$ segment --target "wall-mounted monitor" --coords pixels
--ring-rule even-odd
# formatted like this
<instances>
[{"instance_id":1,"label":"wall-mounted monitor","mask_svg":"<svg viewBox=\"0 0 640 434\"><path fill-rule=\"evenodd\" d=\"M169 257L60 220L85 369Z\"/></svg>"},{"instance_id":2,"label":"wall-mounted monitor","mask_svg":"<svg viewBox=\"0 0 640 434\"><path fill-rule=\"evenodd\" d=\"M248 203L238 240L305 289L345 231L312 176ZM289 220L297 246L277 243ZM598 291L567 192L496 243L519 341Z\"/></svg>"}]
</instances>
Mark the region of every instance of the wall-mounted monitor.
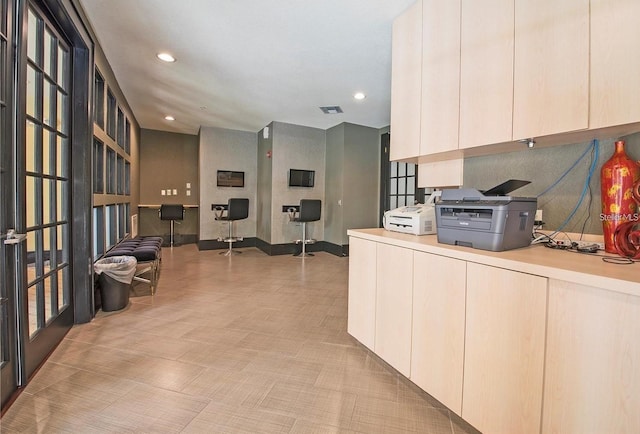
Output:
<instances>
[{"instance_id":1,"label":"wall-mounted monitor","mask_svg":"<svg viewBox=\"0 0 640 434\"><path fill-rule=\"evenodd\" d=\"M314 187L315 170L310 170L289 169L289 180L288 185L291 187Z\"/></svg>"},{"instance_id":2,"label":"wall-mounted monitor","mask_svg":"<svg viewBox=\"0 0 640 434\"><path fill-rule=\"evenodd\" d=\"M217 187L244 187L244 172L238 171L233 171L217 170Z\"/></svg>"}]
</instances>

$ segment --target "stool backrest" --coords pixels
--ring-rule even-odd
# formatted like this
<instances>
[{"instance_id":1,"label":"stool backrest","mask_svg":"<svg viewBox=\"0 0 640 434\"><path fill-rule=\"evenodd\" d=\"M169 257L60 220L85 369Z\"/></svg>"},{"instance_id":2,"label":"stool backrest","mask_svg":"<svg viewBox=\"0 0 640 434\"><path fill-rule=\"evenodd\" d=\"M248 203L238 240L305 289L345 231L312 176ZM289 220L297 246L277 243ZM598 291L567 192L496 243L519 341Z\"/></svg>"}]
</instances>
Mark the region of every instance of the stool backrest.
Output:
<instances>
[{"instance_id":1,"label":"stool backrest","mask_svg":"<svg viewBox=\"0 0 640 434\"><path fill-rule=\"evenodd\" d=\"M227 220L237 220L244 219L248 218L249 208L249 199L243 198L230 198L228 201L228 205Z\"/></svg>"},{"instance_id":2,"label":"stool backrest","mask_svg":"<svg viewBox=\"0 0 640 434\"><path fill-rule=\"evenodd\" d=\"M162 204L160 208L160 220L183 220L184 216L184 206L181 204Z\"/></svg>"},{"instance_id":3,"label":"stool backrest","mask_svg":"<svg viewBox=\"0 0 640 434\"><path fill-rule=\"evenodd\" d=\"M297 220L301 222L308 222L320 220L321 216L321 200L303 199L300 202L299 218Z\"/></svg>"}]
</instances>

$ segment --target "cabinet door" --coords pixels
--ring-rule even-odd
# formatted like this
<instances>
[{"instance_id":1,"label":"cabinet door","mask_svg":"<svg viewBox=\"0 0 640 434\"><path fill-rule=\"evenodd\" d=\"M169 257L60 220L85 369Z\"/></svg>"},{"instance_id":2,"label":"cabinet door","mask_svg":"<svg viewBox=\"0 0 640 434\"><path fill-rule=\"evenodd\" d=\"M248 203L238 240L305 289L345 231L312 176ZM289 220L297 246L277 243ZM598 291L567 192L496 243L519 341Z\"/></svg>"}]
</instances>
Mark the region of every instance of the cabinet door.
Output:
<instances>
[{"instance_id":1,"label":"cabinet door","mask_svg":"<svg viewBox=\"0 0 640 434\"><path fill-rule=\"evenodd\" d=\"M409 377L410 371L412 318L413 251L409 249L378 243L377 248L377 281L376 304L375 337L375 353L405 376Z\"/></svg>"},{"instance_id":2,"label":"cabinet door","mask_svg":"<svg viewBox=\"0 0 640 434\"><path fill-rule=\"evenodd\" d=\"M393 25L392 54L391 105L391 134L390 157L392 161L418 156L420 149L420 129L422 50L422 1L418 1L395 20Z\"/></svg>"},{"instance_id":3,"label":"cabinet door","mask_svg":"<svg viewBox=\"0 0 640 434\"><path fill-rule=\"evenodd\" d=\"M349 248L349 277L348 300L348 333L370 349L374 350L375 322L376 278L376 242L354 237L350 237Z\"/></svg>"},{"instance_id":4,"label":"cabinet door","mask_svg":"<svg viewBox=\"0 0 640 434\"><path fill-rule=\"evenodd\" d=\"M514 0L462 0L461 39L460 110L460 127L459 148L464 148L511 141L512 137L513 105L514 11Z\"/></svg>"},{"instance_id":5,"label":"cabinet door","mask_svg":"<svg viewBox=\"0 0 640 434\"><path fill-rule=\"evenodd\" d=\"M418 169L418 185L420 188L433 187L439 188L444 187L459 186L463 185L463 174L464 160L461 158L455 159L419 164Z\"/></svg>"},{"instance_id":6,"label":"cabinet door","mask_svg":"<svg viewBox=\"0 0 640 434\"><path fill-rule=\"evenodd\" d=\"M421 143L420 154L425 155L458 149L459 107L460 65L460 0L423 0L423 30L422 87Z\"/></svg>"},{"instance_id":7,"label":"cabinet door","mask_svg":"<svg viewBox=\"0 0 640 434\"><path fill-rule=\"evenodd\" d=\"M637 22L640 15L640 2L636 0L591 0L591 79L590 128L598 128L637 122L640 121L640 55L640 27Z\"/></svg>"},{"instance_id":8,"label":"cabinet door","mask_svg":"<svg viewBox=\"0 0 640 434\"><path fill-rule=\"evenodd\" d=\"M541 277L473 263L467 263L467 299L462 417L480 431L490 433L538 433L540 429L545 339L545 318L547 295L547 279Z\"/></svg>"},{"instance_id":9,"label":"cabinet door","mask_svg":"<svg viewBox=\"0 0 640 434\"><path fill-rule=\"evenodd\" d=\"M463 261L421 252L414 252L413 313L411 365L411 374L410 378L413 382L457 414L461 416L464 347L466 263Z\"/></svg>"},{"instance_id":10,"label":"cabinet door","mask_svg":"<svg viewBox=\"0 0 640 434\"><path fill-rule=\"evenodd\" d=\"M588 128L589 94L589 0L515 0L514 114L513 135L515 140L583 129ZM610 30L615 33L615 27Z\"/></svg>"},{"instance_id":11,"label":"cabinet door","mask_svg":"<svg viewBox=\"0 0 640 434\"><path fill-rule=\"evenodd\" d=\"M633 296L550 279L549 288L549 305L544 395L543 433L640 433L640 377L638 373L640 364L640 297Z\"/></svg>"}]
</instances>

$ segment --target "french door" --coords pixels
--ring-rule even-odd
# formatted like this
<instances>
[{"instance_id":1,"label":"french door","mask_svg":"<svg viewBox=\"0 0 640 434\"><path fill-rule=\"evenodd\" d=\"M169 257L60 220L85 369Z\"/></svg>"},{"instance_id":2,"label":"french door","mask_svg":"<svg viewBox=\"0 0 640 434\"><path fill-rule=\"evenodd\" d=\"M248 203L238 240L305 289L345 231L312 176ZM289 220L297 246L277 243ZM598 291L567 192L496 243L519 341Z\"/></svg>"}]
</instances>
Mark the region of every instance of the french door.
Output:
<instances>
[{"instance_id":1,"label":"french door","mask_svg":"<svg viewBox=\"0 0 640 434\"><path fill-rule=\"evenodd\" d=\"M14 207L12 190L13 168L12 160L13 156L12 138L13 134L13 108L12 99L13 84L15 80L12 68L12 59L11 48L13 44L14 25L14 0L0 0L0 154L0 309L0 394L1 402L5 402L18 386L16 355L15 302L13 266L15 262L14 258L9 258L14 246L6 243L7 239L7 232L11 224Z\"/></svg>"},{"instance_id":2,"label":"french door","mask_svg":"<svg viewBox=\"0 0 640 434\"><path fill-rule=\"evenodd\" d=\"M27 376L33 371L59 341L73 323L73 313L71 293L71 277L70 196L71 192L69 135L70 123L71 58L69 45L42 11L30 4L27 11L26 106L24 116L24 170L18 169L19 185L24 180L24 196L18 188L19 197L24 197L24 207L20 206L18 214L24 213L26 240L26 270L20 270L26 279L26 285L19 301L19 311L22 317L27 319L20 330L24 335L24 357Z\"/></svg>"},{"instance_id":3,"label":"french door","mask_svg":"<svg viewBox=\"0 0 640 434\"><path fill-rule=\"evenodd\" d=\"M14 0L1 0L3 25L2 42L2 127L0 149L0 204L0 235L3 239L0 249L0 339L1 395L3 407L16 388L25 385L29 377L62 339L74 321L72 234L73 210L71 204L72 185L71 146L73 70L72 66L73 48L38 2L18 3ZM83 247L79 250L80 256L91 248L80 236ZM12 30L12 21L18 29ZM21 11L15 13L16 5ZM80 153L80 167L83 159Z\"/></svg>"}]
</instances>

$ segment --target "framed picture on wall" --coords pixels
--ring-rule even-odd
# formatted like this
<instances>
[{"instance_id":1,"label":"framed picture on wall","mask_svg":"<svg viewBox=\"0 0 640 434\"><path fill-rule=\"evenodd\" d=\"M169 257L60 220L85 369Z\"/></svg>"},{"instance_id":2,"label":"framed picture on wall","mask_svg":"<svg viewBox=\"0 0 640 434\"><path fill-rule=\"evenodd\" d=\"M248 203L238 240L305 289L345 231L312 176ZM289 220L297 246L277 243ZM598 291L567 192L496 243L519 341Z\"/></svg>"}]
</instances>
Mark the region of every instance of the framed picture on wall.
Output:
<instances>
[{"instance_id":1,"label":"framed picture on wall","mask_svg":"<svg viewBox=\"0 0 640 434\"><path fill-rule=\"evenodd\" d=\"M310 170L289 169L289 180L288 185L291 187L314 187L315 170Z\"/></svg>"},{"instance_id":2,"label":"framed picture on wall","mask_svg":"<svg viewBox=\"0 0 640 434\"><path fill-rule=\"evenodd\" d=\"M217 187L244 187L244 172L237 171L217 170Z\"/></svg>"}]
</instances>

